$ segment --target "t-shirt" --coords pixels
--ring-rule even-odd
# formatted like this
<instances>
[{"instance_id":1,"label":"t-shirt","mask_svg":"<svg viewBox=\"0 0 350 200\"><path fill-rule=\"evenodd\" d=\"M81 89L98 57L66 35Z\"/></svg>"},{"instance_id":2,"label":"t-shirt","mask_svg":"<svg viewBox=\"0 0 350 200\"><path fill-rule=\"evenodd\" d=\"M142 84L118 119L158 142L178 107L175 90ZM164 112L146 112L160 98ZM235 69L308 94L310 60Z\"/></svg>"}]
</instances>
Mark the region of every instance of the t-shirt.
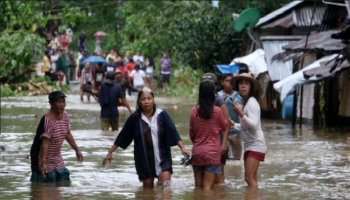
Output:
<instances>
[{"instance_id":1,"label":"t-shirt","mask_svg":"<svg viewBox=\"0 0 350 200\"><path fill-rule=\"evenodd\" d=\"M119 103L119 98L121 99L125 97L121 87L120 85L116 83L112 85L109 85L104 82L103 82L100 87L99 97L98 97L101 108L101 113L100 118L111 118L115 117L117 118L119 117L119 113L117 107L118 101Z\"/></svg>"},{"instance_id":2,"label":"t-shirt","mask_svg":"<svg viewBox=\"0 0 350 200\"><path fill-rule=\"evenodd\" d=\"M68 70L67 66L66 57L64 56L59 56L58 60L57 61L57 66L56 71L58 71L56 72L63 71L66 75Z\"/></svg>"},{"instance_id":3,"label":"t-shirt","mask_svg":"<svg viewBox=\"0 0 350 200\"><path fill-rule=\"evenodd\" d=\"M79 44L82 45L83 45L84 41L85 43L86 35L82 35L84 36L80 35L79 38Z\"/></svg>"},{"instance_id":4,"label":"t-shirt","mask_svg":"<svg viewBox=\"0 0 350 200\"><path fill-rule=\"evenodd\" d=\"M50 72L50 62L48 57L46 56L44 56L43 61L44 71L46 72Z\"/></svg>"},{"instance_id":5,"label":"t-shirt","mask_svg":"<svg viewBox=\"0 0 350 200\"><path fill-rule=\"evenodd\" d=\"M161 66L161 74L170 74L171 69L166 65L171 65L172 63L170 58L164 59L166 58L161 58L160 62Z\"/></svg>"},{"instance_id":6,"label":"t-shirt","mask_svg":"<svg viewBox=\"0 0 350 200\"><path fill-rule=\"evenodd\" d=\"M141 70L135 71L137 70L133 70L130 74L130 77L133 77L134 79L133 83L135 87L138 86L143 86L144 84L143 76L144 77L145 77L145 73Z\"/></svg>"},{"instance_id":7,"label":"t-shirt","mask_svg":"<svg viewBox=\"0 0 350 200\"><path fill-rule=\"evenodd\" d=\"M227 107L230 118L232 120L236 123L240 123L239 118L239 116L234 112L230 97L231 97L234 103L238 103L241 104L242 102L242 98L237 91L234 91L231 95L226 98L225 103ZM241 132L239 131L234 129L230 129L230 134L238 134ZM222 90L218 92L218 95L223 101L222 96L225 94L223 90Z\"/></svg>"},{"instance_id":8,"label":"t-shirt","mask_svg":"<svg viewBox=\"0 0 350 200\"><path fill-rule=\"evenodd\" d=\"M47 160L47 171L50 172L56 171L66 166L65 165L61 153L61 148L67 134L70 130L71 126L69 120L68 115L66 111L64 111L63 116L61 120L53 120L50 116L46 115L43 116L37 129L36 135L33 141L30 154L31 154L31 164L32 172L39 172L41 167L40 163L42 162L42 142L41 138L45 137L49 139L49 143L46 160Z\"/></svg>"},{"instance_id":9,"label":"t-shirt","mask_svg":"<svg viewBox=\"0 0 350 200\"><path fill-rule=\"evenodd\" d=\"M223 131L227 129L228 124L224 117L220 108L214 105L212 117L209 119L203 119L198 116L199 109L195 105L192 109L190 119L190 138L193 144L191 164L194 166L217 165L216 166L220 165L221 154L221 150L220 131Z\"/></svg>"},{"instance_id":10,"label":"t-shirt","mask_svg":"<svg viewBox=\"0 0 350 200\"><path fill-rule=\"evenodd\" d=\"M224 100L218 95L215 95L215 101L214 105L218 107L219 107L224 104L225 104Z\"/></svg>"},{"instance_id":11,"label":"t-shirt","mask_svg":"<svg viewBox=\"0 0 350 200\"><path fill-rule=\"evenodd\" d=\"M100 86L105 75L104 70L96 70L94 76L94 81L95 79L94 86L96 87Z\"/></svg>"},{"instance_id":12,"label":"t-shirt","mask_svg":"<svg viewBox=\"0 0 350 200\"><path fill-rule=\"evenodd\" d=\"M141 56L134 55L133 58L134 63L143 63L144 61L142 54Z\"/></svg>"},{"instance_id":13,"label":"t-shirt","mask_svg":"<svg viewBox=\"0 0 350 200\"><path fill-rule=\"evenodd\" d=\"M116 69L118 67L114 64L110 65L110 64L106 65L105 66L105 73L110 72L114 72Z\"/></svg>"}]
</instances>

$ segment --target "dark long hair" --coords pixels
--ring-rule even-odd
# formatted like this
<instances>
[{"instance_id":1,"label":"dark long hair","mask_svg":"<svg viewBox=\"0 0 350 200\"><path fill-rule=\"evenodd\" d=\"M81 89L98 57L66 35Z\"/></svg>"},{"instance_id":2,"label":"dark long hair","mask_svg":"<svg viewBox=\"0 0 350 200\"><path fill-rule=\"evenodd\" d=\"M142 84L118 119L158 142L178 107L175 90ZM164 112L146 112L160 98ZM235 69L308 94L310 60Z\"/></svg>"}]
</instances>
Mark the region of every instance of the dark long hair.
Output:
<instances>
[{"instance_id":1,"label":"dark long hair","mask_svg":"<svg viewBox=\"0 0 350 200\"><path fill-rule=\"evenodd\" d=\"M138 62L136 65L135 63L135 69L137 73L141 68L140 64Z\"/></svg>"},{"instance_id":2,"label":"dark long hair","mask_svg":"<svg viewBox=\"0 0 350 200\"><path fill-rule=\"evenodd\" d=\"M138 94L136 106L136 118L141 118L142 114L143 111L141 106L140 105L140 96L143 94L141 93L147 92L151 93L151 94L154 99L154 95L153 91L146 87L144 87ZM152 117L155 114L156 110L156 105L154 102L153 106Z\"/></svg>"},{"instance_id":3,"label":"dark long hair","mask_svg":"<svg viewBox=\"0 0 350 200\"><path fill-rule=\"evenodd\" d=\"M148 55L147 57L149 60L149 66L155 66L155 64L152 56Z\"/></svg>"},{"instance_id":4,"label":"dark long hair","mask_svg":"<svg viewBox=\"0 0 350 200\"><path fill-rule=\"evenodd\" d=\"M199 92L198 103L199 109L198 116L201 118L206 119L210 119L211 115L212 115L215 102L215 84L209 81L204 81L200 84L199 88Z\"/></svg>"},{"instance_id":5,"label":"dark long hair","mask_svg":"<svg viewBox=\"0 0 350 200\"><path fill-rule=\"evenodd\" d=\"M253 91L254 87L253 89L254 86L252 81L248 80L249 81L251 86L250 85L250 90L248 94L248 97L244 103L243 101L242 110L243 110L250 97L254 97L254 89ZM236 83L236 87L238 92L239 92L239 84L240 80L239 79Z\"/></svg>"}]
</instances>

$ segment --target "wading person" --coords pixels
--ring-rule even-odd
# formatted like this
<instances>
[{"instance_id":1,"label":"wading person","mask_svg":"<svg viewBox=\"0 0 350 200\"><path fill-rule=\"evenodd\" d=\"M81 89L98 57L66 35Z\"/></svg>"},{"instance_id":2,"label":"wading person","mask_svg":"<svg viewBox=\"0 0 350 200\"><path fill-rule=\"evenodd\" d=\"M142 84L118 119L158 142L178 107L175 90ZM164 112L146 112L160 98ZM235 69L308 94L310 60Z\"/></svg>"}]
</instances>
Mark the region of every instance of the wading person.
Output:
<instances>
[{"instance_id":1,"label":"wading person","mask_svg":"<svg viewBox=\"0 0 350 200\"><path fill-rule=\"evenodd\" d=\"M253 96L253 92L259 90L260 85L258 81L253 78L249 73L243 73L238 76L231 78L231 85L233 89L239 91L242 98L242 103L243 105L232 102L233 109L240 117L241 123L235 123L231 121L233 128L237 130L241 130L241 132L244 144L244 158L245 176L245 180L249 186L258 187L257 178L257 173L260 161L264 161L267 149L264 137L264 134L261 128L260 111L260 107L258 102Z\"/></svg>"},{"instance_id":2,"label":"wading person","mask_svg":"<svg viewBox=\"0 0 350 200\"><path fill-rule=\"evenodd\" d=\"M93 76L92 73L91 66L89 62L86 62L84 66L84 68L81 73L80 86L80 97L81 101L84 101L84 99L83 97L85 93L84 91L90 91L92 87ZM87 100L90 101L90 98L91 94L89 93L87 93Z\"/></svg>"},{"instance_id":3,"label":"wading person","mask_svg":"<svg viewBox=\"0 0 350 200\"><path fill-rule=\"evenodd\" d=\"M221 173L217 173L216 183L220 184L225 182L225 171L224 167L228 158L227 145L228 138L230 126L229 128L229 125L225 131L220 131L221 152L221 158L220 163L221 161L220 167L221 165ZM219 95L215 94L215 101L214 105L220 108L222 112L225 119L229 122L229 115L227 107L224 101ZM215 74L211 73L205 73L202 77L202 81L208 81L212 82L215 86L215 91L217 87L217 77Z\"/></svg>"},{"instance_id":4,"label":"wading person","mask_svg":"<svg viewBox=\"0 0 350 200\"><path fill-rule=\"evenodd\" d=\"M119 127L118 120L119 114L117 106L120 98L125 107L129 110L130 114L132 113L132 112L127 101L126 100L121 87L120 85L114 82L115 75L114 72L107 72L106 79L100 86L100 91L98 97L98 101L101 107L101 112L100 116L101 120L101 129L104 131L108 131L111 126L112 131L117 131Z\"/></svg>"},{"instance_id":5,"label":"wading person","mask_svg":"<svg viewBox=\"0 0 350 200\"><path fill-rule=\"evenodd\" d=\"M61 87L63 86L62 82L63 80L65 75L66 75L68 70L67 65L66 54L65 56L66 52L65 49L61 49L61 53L57 61L56 70L57 73L59 78L59 87L63 88Z\"/></svg>"},{"instance_id":6,"label":"wading person","mask_svg":"<svg viewBox=\"0 0 350 200\"><path fill-rule=\"evenodd\" d=\"M198 104L192 108L190 119L190 138L193 144L191 163L193 167L195 183L195 186L202 187L205 189L211 189L215 183L218 173L221 173L221 168L220 164L221 152L220 131L224 131L227 130L228 124L224 117L220 108L214 105L215 103L215 85L210 81L203 80L199 87L199 91Z\"/></svg>"},{"instance_id":7,"label":"wading person","mask_svg":"<svg viewBox=\"0 0 350 200\"><path fill-rule=\"evenodd\" d=\"M123 128L116 139L113 146L110 149L107 155L103 161L102 165L105 166L107 162L111 162L112 158L112 153L119 147L126 149L134 140L134 157L136 170L140 181L143 181L143 189L150 189L154 188L154 178L158 178L158 183L161 184L171 180L172 168L171 146L178 145L186 158L191 155L184 147L180 137L172 120L166 111L156 106L153 92L148 88L143 88L138 94L136 111L128 118Z\"/></svg>"},{"instance_id":8,"label":"wading person","mask_svg":"<svg viewBox=\"0 0 350 200\"><path fill-rule=\"evenodd\" d=\"M133 84L134 84L134 88L139 89L144 87L145 79L145 73L141 70L141 66L138 62L136 65L135 63L135 69L131 72L129 76L134 79Z\"/></svg>"},{"instance_id":9,"label":"wading person","mask_svg":"<svg viewBox=\"0 0 350 200\"><path fill-rule=\"evenodd\" d=\"M152 90L153 90L153 72L155 68L155 64L152 57L151 56L147 56L146 61L146 65L145 63L146 69L146 79L148 87Z\"/></svg>"},{"instance_id":10,"label":"wading person","mask_svg":"<svg viewBox=\"0 0 350 200\"><path fill-rule=\"evenodd\" d=\"M172 63L168 53L164 51L163 56L160 61L161 68L162 80L163 88L163 92L167 91L166 90L167 85L169 85L170 79L171 67Z\"/></svg>"},{"instance_id":11,"label":"wading person","mask_svg":"<svg viewBox=\"0 0 350 200\"><path fill-rule=\"evenodd\" d=\"M241 104L242 102L242 98L239 94L239 92L233 90L231 85L230 82L233 75L232 73L226 73L221 75L221 83L223 86L223 90L219 91L218 94L224 101L227 107L230 119L234 121L235 123L239 123L239 116L234 112L231 101L235 103ZM229 134L228 141L227 143L230 154L230 158L234 159L235 160L239 160L241 159L242 151L242 139L240 130L230 129Z\"/></svg>"},{"instance_id":12,"label":"wading person","mask_svg":"<svg viewBox=\"0 0 350 200\"><path fill-rule=\"evenodd\" d=\"M51 69L52 71L51 64L50 51L46 50L45 53L43 60L43 66L44 68L45 76L47 76L51 77Z\"/></svg>"},{"instance_id":13,"label":"wading person","mask_svg":"<svg viewBox=\"0 0 350 200\"><path fill-rule=\"evenodd\" d=\"M67 60L68 72L68 80L71 81L75 81L76 77L76 69L77 65L75 60L74 58L74 54L75 53L71 52L70 51L69 56Z\"/></svg>"},{"instance_id":14,"label":"wading person","mask_svg":"<svg viewBox=\"0 0 350 200\"><path fill-rule=\"evenodd\" d=\"M65 99L66 97L64 93L60 91L55 91L50 93L49 97L50 110L42 117L37 129L30 152L32 174L30 181L33 182L61 182L70 181L70 172L65 166L64 160L61 155L61 148L64 141L66 139L70 146L75 150L78 163L83 162L83 156L76 143L73 136L70 131L71 126L69 120L68 115L65 109L66 103Z\"/></svg>"}]
</instances>

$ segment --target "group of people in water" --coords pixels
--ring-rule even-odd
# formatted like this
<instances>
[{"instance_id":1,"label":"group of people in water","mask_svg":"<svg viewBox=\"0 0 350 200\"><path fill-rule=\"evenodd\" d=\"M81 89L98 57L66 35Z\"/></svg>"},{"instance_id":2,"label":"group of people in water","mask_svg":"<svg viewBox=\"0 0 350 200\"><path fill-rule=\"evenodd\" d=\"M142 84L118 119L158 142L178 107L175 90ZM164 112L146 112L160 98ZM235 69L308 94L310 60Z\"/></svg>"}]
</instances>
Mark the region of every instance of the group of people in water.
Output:
<instances>
[{"instance_id":1,"label":"group of people in water","mask_svg":"<svg viewBox=\"0 0 350 200\"><path fill-rule=\"evenodd\" d=\"M259 82L246 72L234 77L230 74L221 74L220 78L224 89L218 93L214 92L219 81L214 73L205 73L202 78L199 88L198 101L191 111L189 126L189 137L193 144L191 154L185 147L172 119L166 111L156 105L153 91L147 87L140 89L137 96L136 109L128 118L102 162L102 166L111 163L113 152L119 148L125 149L134 141L134 156L136 172L145 189L154 189L154 179L158 178L158 185L171 181L172 165L171 147L178 145L184 157L188 159L193 169L195 186L201 187L205 189L211 189L215 183L223 183L225 178L224 173L224 166L228 157L227 153L228 145L233 149L230 154L235 159L241 159L242 145L244 149L244 156L245 180L249 186L258 187L257 172L261 161L264 161L267 148L261 127L260 114L260 107L253 93L258 90L260 86ZM64 140L68 141L69 145L75 150L78 162L83 162L83 156L75 142L70 130L69 118L65 109L66 104L64 92L56 91L49 95L50 110L42 118L36 132L31 151L32 182L54 182L69 181L69 171L65 166L60 150Z\"/></svg>"}]
</instances>

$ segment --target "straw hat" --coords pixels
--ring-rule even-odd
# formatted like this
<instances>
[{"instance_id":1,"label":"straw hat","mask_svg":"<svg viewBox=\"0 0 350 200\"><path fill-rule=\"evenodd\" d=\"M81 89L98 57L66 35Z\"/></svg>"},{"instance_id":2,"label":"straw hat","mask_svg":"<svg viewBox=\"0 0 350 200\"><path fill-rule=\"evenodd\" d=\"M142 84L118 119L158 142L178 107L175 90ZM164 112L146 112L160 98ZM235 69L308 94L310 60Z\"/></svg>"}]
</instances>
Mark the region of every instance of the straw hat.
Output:
<instances>
[{"instance_id":1,"label":"straw hat","mask_svg":"<svg viewBox=\"0 0 350 200\"><path fill-rule=\"evenodd\" d=\"M233 89L234 90L238 91L238 88L235 86L237 86L237 82L242 79L246 79L250 80L253 84L253 91L258 91L260 87L260 83L249 74L247 73L243 73L239 75L232 78L231 77L230 83Z\"/></svg>"}]
</instances>

